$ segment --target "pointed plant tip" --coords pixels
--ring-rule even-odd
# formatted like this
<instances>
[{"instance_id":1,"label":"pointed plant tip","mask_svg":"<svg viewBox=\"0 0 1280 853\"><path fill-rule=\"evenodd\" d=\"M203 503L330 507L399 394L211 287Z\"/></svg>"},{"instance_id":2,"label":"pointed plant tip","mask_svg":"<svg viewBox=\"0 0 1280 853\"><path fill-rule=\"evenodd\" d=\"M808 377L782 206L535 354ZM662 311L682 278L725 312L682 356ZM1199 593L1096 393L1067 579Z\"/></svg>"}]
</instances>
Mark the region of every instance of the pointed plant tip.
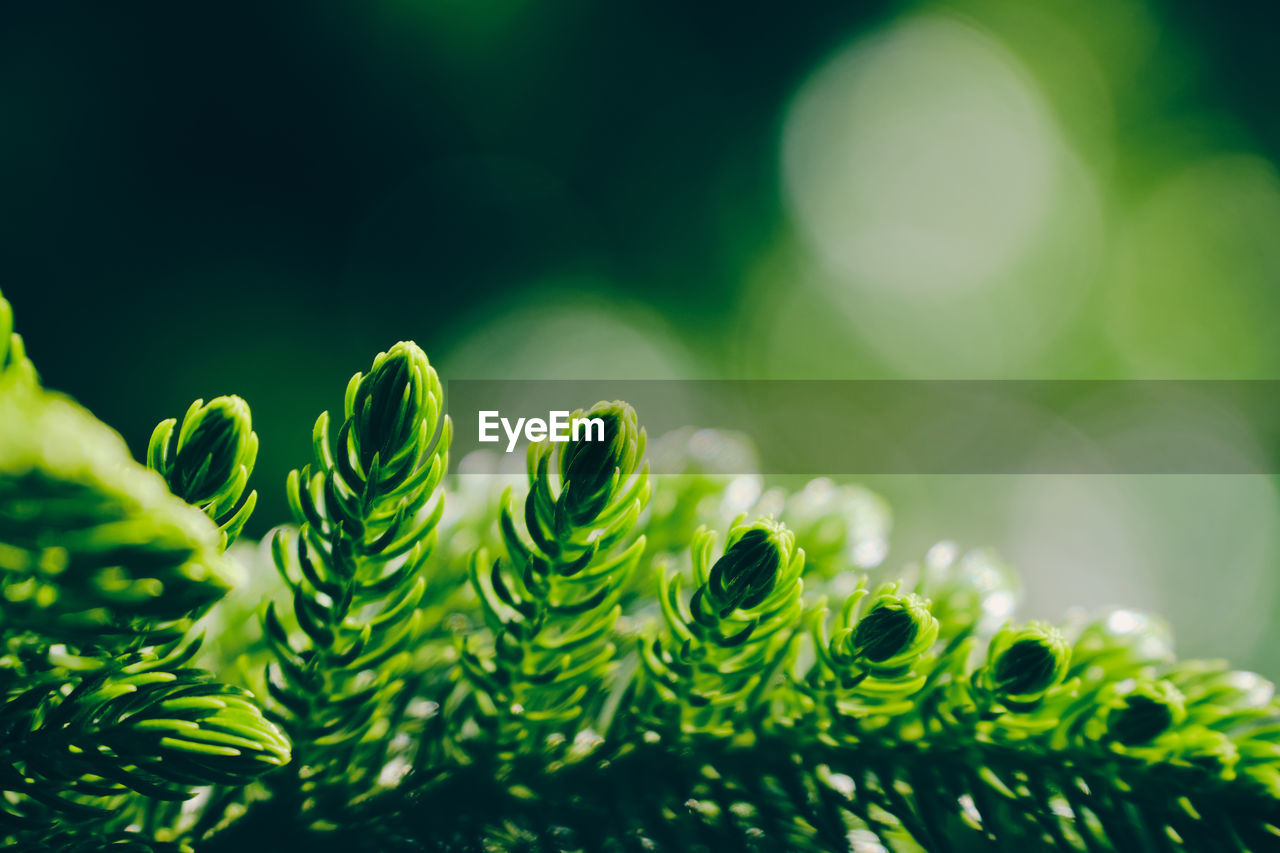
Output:
<instances>
[{"instance_id":1,"label":"pointed plant tip","mask_svg":"<svg viewBox=\"0 0 1280 853\"><path fill-rule=\"evenodd\" d=\"M791 562L795 553L795 536L784 525L769 518L763 518L749 524L736 526L730 533L724 553L712 567L709 578L708 594L717 611L726 615L736 609L750 609L763 603L773 591L780 577Z\"/></svg>"},{"instance_id":2,"label":"pointed plant tip","mask_svg":"<svg viewBox=\"0 0 1280 853\"><path fill-rule=\"evenodd\" d=\"M644 431L640 425L637 411L627 402L615 400L598 402L585 412L575 413L574 418L599 419L603 422L603 442L598 441L595 433L587 432L587 441L582 443L607 444L615 455L625 455L629 452L634 452L635 445Z\"/></svg>"},{"instance_id":3,"label":"pointed plant tip","mask_svg":"<svg viewBox=\"0 0 1280 853\"><path fill-rule=\"evenodd\" d=\"M748 523L736 525L729 533L727 548L733 548L744 538L762 541L775 551L782 566L790 562L796 550L796 543L794 534L783 522L776 520L771 516L765 516Z\"/></svg>"},{"instance_id":4,"label":"pointed plant tip","mask_svg":"<svg viewBox=\"0 0 1280 853\"><path fill-rule=\"evenodd\" d=\"M375 360L371 373L387 369L407 369L416 379L420 379L435 376L435 371L431 366L427 355L419 345L412 341L400 341Z\"/></svg>"},{"instance_id":5,"label":"pointed plant tip","mask_svg":"<svg viewBox=\"0 0 1280 853\"><path fill-rule=\"evenodd\" d=\"M873 600L847 640L847 652L857 659L872 666L892 668L908 664L928 651L938 636L939 623L929 610L926 602L914 594L899 595L894 592L887 592L879 595Z\"/></svg>"},{"instance_id":6,"label":"pointed plant tip","mask_svg":"<svg viewBox=\"0 0 1280 853\"><path fill-rule=\"evenodd\" d=\"M238 424L243 424L244 429L248 430L251 426L251 411L247 401L237 395L225 395L213 399L205 407L212 412L216 412L225 418Z\"/></svg>"},{"instance_id":7,"label":"pointed plant tip","mask_svg":"<svg viewBox=\"0 0 1280 853\"><path fill-rule=\"evenodd\" d=\"M421 393L434 391L438 395L439 381L424 352L417 344L411 341L401 341L385 352L379 353L367 375L357 374L354 411L361 412L371 407L391 410L407 400L415 415L421 407ZM423 388L424 383L429 387Z\"/></svg>"},{"instance_id":8,"label":"pointed plant tip","mask_svg":"<svg viewBox=\"0 0 1280 853\"><path fill-rule=\"evenodd\" d=\"M998 632L991 642L988 653L988 664L984 672L984 682L988 690L1000 697L1020 702L1036 701L1064 679L1072 652L1063 635L1054 627L1042 622L1031 622L1019 627L1008 627Z\"/></svg>"},{"instance_id":9,"label":"pointed plant tip","mask_svg":"<svg viewBox=\"0 0 1280 853\"><path fill-rule=\"evenodd\" d=\"M644 434L635 411L629 404L619 401L600 401L588 410L574 412L570 420L576 431L560 453L558 464L561 478L568 488L567 515L574 524L586 524L599 515L619 496L630 494L629 485L635 482L633 476L645 477L643 458Z\"/></svg>"},{"instance_id":10,"label":"pointed plant tip","mask_svg":"<svg viewBox=\"0 0 1280 853\"><path fill-rule=\"evenodd\" d=\"M1114 702L1106 713L1107 738L1125 746L1139 746L1148 743L1181 723L1186 717L1185 700L1181 692L1168 680L1152 681L1142 681L1116 688Z\"/></svg>"},{"instance_id":11,"label":"pointed plant tip","mask_svg":"<svg viewBox=\"0 0 1280 853\"><path fill-rule=\"evenodd\" d=\"M622 457L632 451L642 431L636 411L630 404L620 401L600 401L585 412L575 413L574 418L597 419L603 422L603 441L599 436L599 432L586 431L582 441L574 442L575 446L594 444L606 446L614 461L621 463Z\"/></svg>"},{"instance_id":12,"label":"pointed plant tip","mask_svg":"<svg viewBox=\"0 0 1280 853\"><path fill-rule=\"evenodd\" d=\"M626 401L618 400L609 401L601 400L592 406L585 415L590 416L613 417L619 420L625 420L638 423L638 416L633 406Z\"/></svg>"},{"instance_id":13,"label":"pointed plant tip","mask_svg":"<svg viewBox=\"0 0 1280 853\"><path fill-rule=\"evenodd\" d=\"M248 404L239 396L229 395L215 398L207 403L196 401L184 417L177 439L176 453L169 458L162 473L175 494L196 505L219 500L228 496L231 491L242 492L245 484L236 480L240 470L251 471L255 461L257 446L251 423L251 414Z\"/></svg>"},{"instance_id":14,"label":"pointed plant tip","mask_svg":"<svg viewBox=\"0 0 1280 853\"><path fill-rule=\"evenodd\" d=\"M370 376L383 370L407 369L410 374L426 375L427 371L431 369L428 357L419 345L409 340L402 340L393 345L390 349L377 356L370 371Z\"/></svg>"},{"instance_id":15,"label":"pointed plant tip","mask_svg":"<svg viewBox=\"0 0 1280 853\"><path fill-rule=\"evenodd\" d=\"M420 359L426 361L427 357L424 351L415 341L409 340L401 340L392 346L388 352L388 355L408 358L414 360Z\"/></svg>"},{"instance_id":16,"label":"pointed plant tip","mask_svg":"<svg viewBox=\"0 0 1280 853\"><path fill-rule=\"evenodd\" d=\"M440 381L422 349L410 341L401 341L377 356L367 374L356 374L348 390L345 415L352 423L352 436L366 472L376 454L385 465L394 465L414 444L421 430L433 435L441 415L438 403L432 403L430 399L442 397Z\"/></svg>"}]
</instances>

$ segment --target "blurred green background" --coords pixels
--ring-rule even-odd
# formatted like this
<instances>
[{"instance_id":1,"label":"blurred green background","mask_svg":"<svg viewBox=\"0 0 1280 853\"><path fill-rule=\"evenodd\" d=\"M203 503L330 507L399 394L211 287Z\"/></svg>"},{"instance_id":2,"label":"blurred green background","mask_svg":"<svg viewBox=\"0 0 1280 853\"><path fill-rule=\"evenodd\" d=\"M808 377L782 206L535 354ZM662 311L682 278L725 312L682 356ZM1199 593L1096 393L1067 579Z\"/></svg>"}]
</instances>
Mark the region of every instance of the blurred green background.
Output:
<instances>
[{"instance_id":1,"label":"blurred green background","mask_svg":"<svg viewBox=\"0 0 1280 853\"><path fill-rule=\"evenodd\" d=\"M237 392L251 401L263 447L255 483L264 492L252 534L285 517L281 484L286 470L305 461L315 413L339 406L345 380L398 338L421 342L446 378L1280 378L1280 297L1280 99L1271 10L1261 4L1119 0L747 3L419 0L189 4L10 2L0 12L0 282L47 384L74 394L140 449L156 420L181 414L192 397ZM1029 612L1054 617L1068 604L1125 604L1167 613L1187 654L1218 654L1280 674L1280 503L1271 477L874 478L896 510L890 563L917 559L936 538L997 547L1025 574Z\"/></svg>"}]
</instances>

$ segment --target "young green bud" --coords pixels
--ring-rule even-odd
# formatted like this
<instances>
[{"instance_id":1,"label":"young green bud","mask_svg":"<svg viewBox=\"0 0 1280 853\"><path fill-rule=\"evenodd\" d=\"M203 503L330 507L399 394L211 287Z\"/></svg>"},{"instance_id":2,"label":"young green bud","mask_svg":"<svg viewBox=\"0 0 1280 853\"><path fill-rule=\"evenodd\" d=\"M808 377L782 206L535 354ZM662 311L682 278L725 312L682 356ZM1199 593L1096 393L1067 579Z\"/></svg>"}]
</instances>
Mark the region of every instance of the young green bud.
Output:
<instances>
[{"instance_id":1,"label":"young green bud","mask_svg":"<svg viewBox=\"0 0 1280 853\"><path fill-rule=\"evenodd\" d=\"M223 528L227 545L234 541L256 502L256 491L241 501L256 460L259 439L252 429L250 409L242 398L233 395L215 398L207 404L198 399L189 407L179 427L173 418L161 422L153 432L148 453L148 465L162 475L175 495L203 511Z\"/></svg>"},{"instance_id":2,"label":"young green bud","mask_svg":"<svg viewBox=\"0 0 1280 853\"><path fill-rule=\"evenodd\" d=\"M629 404L619 401L607 402L601 401L586 412L575 412L570 422L583 418L588 422L582 435L568 444L559 459L560 474L567 490L566 507L569 519L575 525L589 524L607 507L613 497L613 491L628 481L640 466L645 445L645 435L639 424L636 412ZM599 427L589 423L597 418L603 425L602 435Z\"/></svg>"},{"instance_id":3,"label":"young green bud","mask_svg":"<svg viewBox=\"0 0 1280 853\"><path fill-rule=\"evenodd\" d=\"M1180 736L1181 741L1176 758L1177 763L1197 768L1207 773L1216 780L1229 781L1236 777L1236 768L1241 756L1238 746L1228 735L1220 731L1198 727Z\"/></svg>"},{"instance_id":4,"label":"young green bud","mask_svg":"<svg viewBox=\"0 0 1280 853\"><path fill-rule=\"evenodd\" d=\"M439 378L418 345L403 340L376 356L367 374L357 372L348 382L336 434L331 434L330 412L321 413L312 431L312 463L290 472L285 489L298 530L279 529L272 541L272 559L292 594L292 614L282 617L275 602L262 612L264 639L274 659L269 682L277 718L296 741L295 779L324 801L366 784L386 759L382 750L402 692L411 690L414 680L405 680L420 644L434 646L424 616L428 607L452 608L424 573L444 508L444 497L438 487L448 464L451 431L449 418L442 413L443 391Z\"/></svg>"},{"instance_id":5,"label":"young green bud","mask_svg":"<svg viewBox=\"0 0 1280 853\"><path fill-rule=\"evenodd\" d=\"M882 592L872 601L852 632L845 637L842 651L844 656L873 671L893 671L909 665L931 648L938 635L939 624L929 611L927 603L914 594L899 595L894 587Z\"/></svg>"},{"instance_id":6,"label":"young green bud","mask_svg":"<svg viewBox=\"0 0 1280 853\"><path fill-rule=\"evenodd\" d=\"M1062 681L1067 671L1071 650L1059 631L1046 623L1032 622L1018 628L1006 627L997 633L989 647L987 664L980 674L981 687L998 699L1016 704L1028 704L1037 702L1052 688Z\"/></svg>"},{"instance_id":7,"label":"young green bud","mask_svg":"<svg viewBox=\"0 0 1280 853\"><path fill-rule=\"evenodd\" d=\"M1117 690L1112 705L1106 713L1107 738L1124 746L1138 746L1149 743L1183 721L1186 716L1184 697L1173 684L1165 680L1153 681L1141 681Z\"/></svg>"},{"instance_id":8,"label":"young green bud","mask_svg":"<svg viewBox=\"0 0 1280 853\"><path fill-rule=\"evenodd\" d=\"M712 566L706 587L705 596L709 605L720 618L725 618L736 610L749 610L762 604L774 589L780 577L792 561L795 551L795 541L793 533L778 522L766 518L731 530L725 552Z\"/></svg>"},{"instance_id":9,"label":"young green bud","mask_svg":"<svg viewBox=\"0 0 1280 853\"><path fill-rule=\"evenodd\" d=\"M217 500L233 487L235 479L242 469L250 470L256 459L257 438L251 427L250 411L244 400L236 396L217 397L206 405L200 399L195 402L184 417L176 442L175 452L164 474L175 494L192 504L203 505Z\"/></svg>"},{"instance_id":10,"label":"young green bud","mask_svg":"<svg viewBox=\"0 0 1280 853\"><path fill-rule=\"evenodd\" d=\"M686 608L679 599L677 574L665 571L659 581L659 600L668 629L665 635L641 646L646 670L653 677L663 704L644 711L656 718L679 717L681 731L717 732L729 736L741 725L741 715L760 709L776 683L777 668L793 653L802 610L804 551L796 546L793 532L768 516L730 529L722 555L712 563L715 535L704 529L695 536L691 549L696 588Z\"/></svg>"},{"instance_id":11,"label":"young green bud","mask_svg":"<svg viewBox=\"0 0 1280 853\"><path fill-rule=\"evenodd\" d=\"M402 341L377 356L369 373L354 375L348 387L346 401L346 416L350 424L350 439L363 472L371 471L375 455L383 471L396 470L403 461L416 459L434 437L442 408L443 391L438 377L421 348L413 342Z\"/></svg>"}]
</instances>

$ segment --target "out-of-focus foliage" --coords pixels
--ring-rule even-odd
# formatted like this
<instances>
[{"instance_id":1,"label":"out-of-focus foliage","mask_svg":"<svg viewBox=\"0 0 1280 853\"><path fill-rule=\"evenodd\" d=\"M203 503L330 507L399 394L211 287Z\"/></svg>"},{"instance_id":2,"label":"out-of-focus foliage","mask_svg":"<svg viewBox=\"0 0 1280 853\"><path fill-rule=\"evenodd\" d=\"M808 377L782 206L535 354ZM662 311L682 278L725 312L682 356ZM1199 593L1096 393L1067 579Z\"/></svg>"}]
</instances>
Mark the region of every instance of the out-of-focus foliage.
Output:
<instances>
[{"instance_id":1,"label":"out-of-focus foliage","mask_svg":"<svg viewBox=\"0 0 1280 853\"><path fill-rule=\"evenodd\" d=\"M5 378L0 393L0 533L6 625L39 631L60 639L76 636L92 643L130 645L138 634L180 636L183 618L220 598L229 587L216 537L203 517L168 492L161 478L132 462L122 439L68 399L45 392L18 378Z\"/></svg>"},{"instance_id":2,"label":"out-of-focus foliage","mask_svg":"<svg viewBox=\"0 0 1280 853\"><path fill-rule=\"evenodd\" d=\"M0 373L0 806L0 839L7 848L36 850L97 849L115 843L140 849L174 840L182 821L166 804L189 799L200 785L239 786L290 761L290 743L254 703L252 695L187 664L200 647L199 638L185 636L196 618L226 593L231 581L219 530L202 513L171 493L159 475L134 462L121 438L69 399L40 389L17 344ZM226 487L206 466L202 475L212 495Z\"/></svg>"}]
</instances>

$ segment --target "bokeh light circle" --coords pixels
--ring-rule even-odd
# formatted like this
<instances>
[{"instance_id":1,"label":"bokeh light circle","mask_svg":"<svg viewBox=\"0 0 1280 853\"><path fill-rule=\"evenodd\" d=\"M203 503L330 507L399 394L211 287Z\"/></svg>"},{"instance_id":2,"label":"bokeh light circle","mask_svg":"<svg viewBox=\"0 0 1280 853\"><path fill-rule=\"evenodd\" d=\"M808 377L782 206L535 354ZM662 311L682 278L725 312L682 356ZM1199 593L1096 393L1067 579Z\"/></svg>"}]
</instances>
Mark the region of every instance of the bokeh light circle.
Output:
<instances>
[{"instance_id":1,"label":"bokeh light circle","mask_svg":"<svg viewBox=\"0 0 1280 853\"><path fill-rule=\"evenodd\" d=\"M878 34L857 39L817 70L798 92L784 121L781 158L783 190L796 237L796 249L773 285L788 292L758 309L780 319L772 330L774 341L796 340L805 312L783 303L792 298L812 304L809 314L825 316L817 325L838 323L857 345L834 343L828 361L847 366L842 375L868 374L846 368L864 347L893 374L931 378L1032 376L1055 340L1066 329L1097 278L1103 246L1103 207L1093 174L1068 145L1043 94L1025 68L996 39L967 24L941 15L917 15L899 20Z\"/></svg>"},{"instance_id":2,"label":"bokeh light circle","mask_svg":"<svg viewBox=\"0 0 1280 853\"><path fill-rule=\"evenodd\" d=\"M1051 204L1057 137L1040 96L1013 59L992 40L965 25L940 17L924 17L902 23L879 36L859 41L822 67L798 94L787 122L783 145L783 176L793 216L810 245L833 270L847 273L868 287L924 293L977 288L1019 259Z\"/></svg>"}]
</instances>

